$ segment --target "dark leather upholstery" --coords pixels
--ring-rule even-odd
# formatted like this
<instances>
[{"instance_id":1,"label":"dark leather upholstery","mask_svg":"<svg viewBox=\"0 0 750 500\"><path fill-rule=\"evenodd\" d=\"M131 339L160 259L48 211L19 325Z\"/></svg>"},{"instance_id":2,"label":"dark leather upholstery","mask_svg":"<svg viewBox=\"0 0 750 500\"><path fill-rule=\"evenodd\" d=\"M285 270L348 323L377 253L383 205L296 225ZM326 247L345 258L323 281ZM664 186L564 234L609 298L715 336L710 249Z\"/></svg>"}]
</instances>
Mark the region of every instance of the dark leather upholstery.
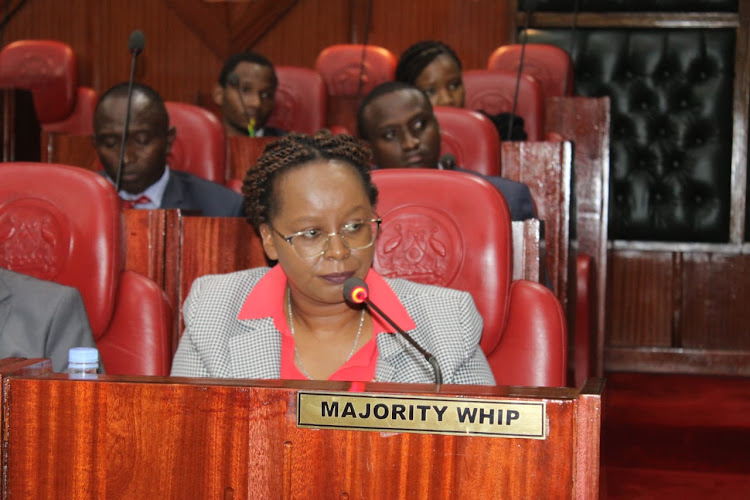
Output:
<instances>
[{"instance_id":1,"label":"dark leather upholstery","mask_svg":"<svg viewBox=\"0 0 750 500\"><path fill-rule=\"evenodd\" d=\"M325 127L327 108L327 90L323 78L315 71L308 68L289 66L276 66L276 71L279 82L275 97L274 108L268 122L269 126L288 131L302 132L312 134L318 130Z\"/></svg>"},{"instance_id":2,"label":"dark leather upholstery","mask_svg":"<svg viewBox=\"0 0 750 500\"><path fill-rule=\"evenodd\" d=\"M21 163L0 163L0 176L3 180L0 184L0 266L43 279L57 282L77 288L83 297L95 339L108 373L123 374L168 375L171 363L171 309L165 294L153 281L139 274L125 270L123 222L119 199L112 186L100 175L82 168L51 164Z\"/></svg>"},{"instance_id":3,"label":"dark leather upholstery","mask_svg":"<svg viewBox=\"0 0 750 500\"><path fill-rule=\"evenodd\" d=\"M492 115L512 112L518 72L494 70L468 70L463 72L463 80L466 93L465 108L476 110L483 110ZM544 99L540 85L536 80L527 75L521 75L516 110L515 114L523 118L524 122L524 128L530 141L537 141L544 140Z\"/></svg>"},{"instance_id":4,"label":"dark leather upholstery","mask_svg":"<svg viewBox=\"0 0 750 500\"><path fill-rule=\"evenodd\" d=\"M518 0L519 10L526 11L532 3L536 5L535 11L571 12L578 1L578 11L595 12L640 12L644 11L665 12L690 12L737 11L738 0L532 0Z\"/></svg>"},{"instance_id":5,"label":"dark leather upholstery","mask_svg":"<svg viewBox=\"0 0 750 500\"><path fill-rule=\"evenodd\" d=\"M377 241L374 268L384 276L405 278L418 282L450 287L470 292L484 321L481 347L491 362L497 384L564 386L567 358L567 334L566 323L560 303L546 287L526 281L511 282L512 270L511 221L506 203L493 186L478 176L464 172L423 169L387 169L372 171L372 177L380 192L377 210L383 221L381 233Z\"/></svg>"},{"instance_id":6,"label":"dark leather upholstery","mask_svg":"<svg viewBox=\"0 0 750 500\"><path fill-rule=\"evenodd\" d=\"M578 29L573 56L576 69L575 93L580 96L611 96L611 157L612 201L609 235L618 239L723 242L728 240L731 169L734 30L590 30ZM570 33L562 30L534 30L529 33L529 41L554 44L564 47L570 46Z\"/></svg>"},{"instance_id":7,"label":"dark leather upholstery","mask_svg":"<svg viewBox=\"0 0 750 500\"><path fill-rule=\"evenodd\" d=\"M170 125L177 128L176 137L167 161L171 168L191 173L199 177L222 184L226 182L226 158L227 148L224 127L217 117L209 111L201 107L181 102L167 101L165 104L169 115Z\"/></svg>"},{"instance_id":8,"label":"dark leather upholstery","mask_svg":"<svg viewBox=\"0 0 750 500\"><path fill-rule=\"evenodd\" d=\"M573 91L574 71L572 59L566 50L550 44L542 44L526 43L525 47L521 44L511 44L498 47L490 56L488 60L487 69L494 70L517 71L523 53L523 65L522 72L531 76L540 84L545 99L549 97L559 97L572 95Z\"/></svg>"},{"instance_id":9,"label":"dark leather upholstery","mask_svg":"<svg viewBox=\"0 0 750 500\"><path fill-rule=\"evenodd\" d=\"M30 90L32 94L37 117L40 123L56 122L67 118L74 108L78 84L76 55L69 46L61 42L49 40L22 40L8 44L0 50L0 88L18 88Z\"/></svg>"},{"instance_id":10,"label":"dark leather upholstery","mask_svg":"<svg viewBox=\"0 0 750 500\"><path fill-rule=\"evenodd\" d=\"M434 111L440 127L441 143L441 155L449 153L455 156L457 166L472 171L491 176L499 176L501 159L500 150L500 139L496 128L488 118L480 113L466 109L453 107L435 107Z\"/></svg>"}]
</instances>

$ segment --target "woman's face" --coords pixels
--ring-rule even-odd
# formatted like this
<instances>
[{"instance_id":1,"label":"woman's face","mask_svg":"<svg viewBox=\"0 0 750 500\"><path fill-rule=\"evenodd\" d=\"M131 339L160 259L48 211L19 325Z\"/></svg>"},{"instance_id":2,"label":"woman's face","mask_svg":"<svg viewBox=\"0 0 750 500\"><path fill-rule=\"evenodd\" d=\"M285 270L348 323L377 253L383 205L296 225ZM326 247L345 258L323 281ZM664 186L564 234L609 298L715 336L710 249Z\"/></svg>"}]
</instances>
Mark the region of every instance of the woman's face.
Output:
<instances>
[{"instance_id":1,"label":"woman's face","mask_svg":"<svg viewBox=\"0 0 750 500\"><path fill-rule=\"evenodd\" d=\"M434 59L430 64L426 66L417 78L415 84L418 88L425 92L433 106L440 106L463 107L465 94L461 71L453 58L446 54L441 54Z\"/></svg>"},{"instance_id":2,"label":"woman's face","mask_svg":"<svg viewBox=\"0 0 750 500\"><path fill-rule=\"evenodd\" d=\"M321 305L343 303L343 282L353 276L364 279L373 262L375 245L359 250L352 250L346 247L338 234L341 228L351 223L373 219L375 215L362 181L355 168L346 162L334 160L315 160L286 171L275 181L272 194L276 207L269 222L261 225L260 230L265 251L270 259L278 261L287 277L290 288L296 300L304 300ZM338 233L329 237L328 249L317 257L300 257L293 247L280 235L287 236L300 232L313 230L325 234Z\"/></svg>"}]
</instances>

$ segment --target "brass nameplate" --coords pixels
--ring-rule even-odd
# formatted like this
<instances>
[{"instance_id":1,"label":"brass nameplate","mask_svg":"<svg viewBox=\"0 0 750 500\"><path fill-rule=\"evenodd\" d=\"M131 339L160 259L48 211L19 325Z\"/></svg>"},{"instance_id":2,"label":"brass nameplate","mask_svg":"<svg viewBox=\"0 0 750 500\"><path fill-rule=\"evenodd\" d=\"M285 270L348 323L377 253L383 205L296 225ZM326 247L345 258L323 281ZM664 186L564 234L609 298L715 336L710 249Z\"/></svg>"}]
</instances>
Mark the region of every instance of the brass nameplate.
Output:
<instances>
[{"instance_id":1,"label":"brass nameplate","mask_svg":"<svg viewBox=\"0 0 750 500\"><path fill-rule=\"evenodd\" d=\"M373 394L301 392L297 396L297 426L302 427L389 432L428 433L459 435L546 439L547 432L546 417L546 403L541 401L504 401L456 397L452 398Z\"/></svg>"}]
</instances>

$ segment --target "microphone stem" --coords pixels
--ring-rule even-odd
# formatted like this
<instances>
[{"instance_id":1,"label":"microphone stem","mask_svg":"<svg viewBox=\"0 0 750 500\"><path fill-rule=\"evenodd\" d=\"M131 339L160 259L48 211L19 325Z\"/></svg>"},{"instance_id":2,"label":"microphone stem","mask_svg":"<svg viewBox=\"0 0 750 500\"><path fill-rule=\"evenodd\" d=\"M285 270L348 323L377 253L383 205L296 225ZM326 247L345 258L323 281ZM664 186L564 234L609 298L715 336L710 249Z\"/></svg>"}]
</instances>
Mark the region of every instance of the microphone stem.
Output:
<instances>
[{"instance_id":1,"label":"microphone stem","mask_svg":"<svg viewBox=\"0 0 750 500\"><path fill-rule=\"evenodd\" d=\"M122 136L118 162L117 177L115 183L116 192L119 194L121 181L121 177L127 140L131 110L132 96L138 51L134 51L132 55L131 64L131 68L128 89L125 122Z\"/></svg>"},{"instance_id":2,"label":"microphone stem","mask_svg":"<svg viewBox=\"0 0 750 500\"><path fill-rule=\"evenodd\" d=\"M416 349L419 351L433 368L435 375L437 385L442 385L442 377L440 368L435 357L426 351L415 341L387 315L381 310L369 299L365 299L365 303L372 309L391 326Z\"/></svg>"}]
</instances>

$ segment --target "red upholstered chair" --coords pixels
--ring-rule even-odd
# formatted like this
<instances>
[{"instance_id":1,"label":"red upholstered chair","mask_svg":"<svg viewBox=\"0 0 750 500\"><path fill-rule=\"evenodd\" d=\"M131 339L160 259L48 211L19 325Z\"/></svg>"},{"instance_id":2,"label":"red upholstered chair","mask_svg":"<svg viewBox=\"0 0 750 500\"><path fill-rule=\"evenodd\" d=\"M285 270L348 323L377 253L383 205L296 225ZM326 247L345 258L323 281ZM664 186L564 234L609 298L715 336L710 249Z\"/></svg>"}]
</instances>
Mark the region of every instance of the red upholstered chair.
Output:
<instances>
[{"instance_id":1,"label":"red upholstered chair","mask_svg":"<svg viewBox=\"0 0 750 500\"><path fill-rule=\"evenodd\" d=\"M567 327L561 305L549 289L536 283L523 280L512 281L511 219L505 201L493 186L478 176L462 172L425 169L388 169L372 171L372 176L380 192L377 210L383 221L381 233L376 244L375 269L383 275L470 291L484 322L481 346L491 364L497 383L503 385L562 386L566 385L567 341Z\"/></svg>"},{"instance_id":2,"label":"red upholstered chair","mask_svg":"<svg viewBox=\"0 0 750 500\"><path fill-rule=\"evenodd\" d=\"M515 114L523 118L525 130L529 141L539 141L545 139L544 130L544 121L545 111L543 94L539 84L532 76L524 75L518 80L516 72L495 70L468 70L463 72L463 79L465 90L465 107L474 110L483 110L490 114L495 114L512 111L517 80L520 81L516 110Z\"/></svg>"},{"instance_id":3,"label":"red upholstered chair","mask_svg":"<svg viewBox=\"0 0 750 500\"><path fill-rule=\"evenodd\" d=\"M186 103L169 101L165 103L170 121L170 125L176 127L176 138L169 155L167 161L171 168L188 172L205 179L224 184L226 179L226 141L224 127L215 115L206 109Z\"/></svg>"},{"instance_id":4,"label":"red upholstered chair","mask_svg":"<svg viewBox=\"0 0 750 500\"><path fill-rule=\"evenodd\" d=\"M357 130L356 123L356 113L360 100L379 84L394 79L397 59L388 49L372 45L350 44L341 44L327 47L318 56L315 63L315 69L324 79L328 93L328 102L327 125L342 126L353 133Z\"/></svg>"},{"instance_id":5,"label":"red upholstered chair","mask_svg":"<svg viewBox=\"0 0 750 500\"><path fill-rule=\"evenodd\" d=\"M327 89L322 77L318 72L308 68L289 66L277 66L275 70L279 81L275 97L273 112L269 118L268 125L285 130L312 134L326 125L327 102Z\"/></svg>"},{"instance_id":6,"label":"red upholstered chair","mask_svg":"<svg viewBox=\"0 0 750 500\"><path fill-rule=\"evenodd\" d=\"M500 139L496 128L488 118L477 112L462 108L450 107L435 107L434 112L439 124L441 140L441 155L449 153L455 156L457 166L485 175L500 176L501 153L500 148Z\"/></svg>"},{"instance_id":7,"label":"red upholstered chair","mask_svg":"<svg viewBox=\"0 0 750 500\"><path fill-rule=\"evenodd\" d=\"M125 270L123 222L119 199L112 186L100 175L82 168L53 164L31 163L0 163L0 266L37 277L78 288L84 300L96 342L108 373L119 374L168 375L171 363L171 308L163 291L151 280L139 274Z\"/></svg>"},{"instance_id":8,"label":"red upholstered chair","mask_svg":"<svg viewBox=\"0 0 750 500\"><path fill-rule=\"evenodd\" d=\"M491 55L488 60L487 69L517 72L522 50L524 53L522 73L532 76L541 86L545 98L570 96L573 92L574 69L572 60L568 52L556 46L547 44L526 44L524 49L521 44L510 44L498 47Z\"/></svg>"},{"instance_id":9,"label":"red upholstered chair","mask_svg":"<svg viewBox=\"0 0 750 500\"><path fill-rule=\"evenodd\" d=\"M0 88L17 88L31 90L37 117L41 124L60 121L68 117L74 109L78 85L76 57L71 47L61 42L49 40L22 40L8 44L0 50Z\"/></svg>"},{"instance_id":10,"label":"red upholstered chair","mask_svg":"<svg viewBox=\"0 0 750 500\"><path fill-rule=\"evenodd\" d=\"M93 133L93 117L95 108L98 101L98 94L94 89L87 87L77 87L75 104L71 114L61 121L41 123L43 132L52 133L61 133L73 135L89 135Z\"/></svg>"}]
</instances>

